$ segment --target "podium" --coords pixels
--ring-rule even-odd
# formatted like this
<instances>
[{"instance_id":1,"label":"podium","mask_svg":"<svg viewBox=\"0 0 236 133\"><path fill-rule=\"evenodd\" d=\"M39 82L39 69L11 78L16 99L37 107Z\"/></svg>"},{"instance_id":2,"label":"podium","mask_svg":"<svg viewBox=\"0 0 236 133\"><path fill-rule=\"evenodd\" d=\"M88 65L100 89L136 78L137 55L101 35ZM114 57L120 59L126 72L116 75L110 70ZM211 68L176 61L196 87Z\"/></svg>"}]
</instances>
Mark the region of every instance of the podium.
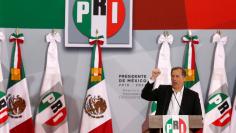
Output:
<instances>
[{"instance_id":1,"label":"podium","mask_svg":"<svg viewBox=\"0 0 236 133\"><path fill-rule=\"evenodd\" d=\"M163 115L149 115L144 122L142 126L142 133L150 133L150 129L161 129L162 131L163 125ZM201 115L189 115L189 126L190 130L189 132L191 133L191 129L198 129L203 128L202 117Z\"/></svg>"}]
</instances>

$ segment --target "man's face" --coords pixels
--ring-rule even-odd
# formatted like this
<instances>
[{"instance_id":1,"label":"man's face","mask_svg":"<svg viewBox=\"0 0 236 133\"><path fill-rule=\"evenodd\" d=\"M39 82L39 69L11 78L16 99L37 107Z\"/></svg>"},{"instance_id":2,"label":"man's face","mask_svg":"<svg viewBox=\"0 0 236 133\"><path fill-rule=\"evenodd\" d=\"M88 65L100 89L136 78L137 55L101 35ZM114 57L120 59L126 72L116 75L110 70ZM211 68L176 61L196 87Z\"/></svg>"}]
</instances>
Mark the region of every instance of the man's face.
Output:
<instances>
[{"instance_id":1,"label":"man's face","mask_svg":"<svg viewBox=\"0 0 236 133\"><path fill-rule=\"evenodd\" d=\"M181 69L175 69L177 70L173 70L171 74L172 86L174 89L181 89L183 87L185 78L182 74L182 73Z\"/></svg>"}]
</instances>

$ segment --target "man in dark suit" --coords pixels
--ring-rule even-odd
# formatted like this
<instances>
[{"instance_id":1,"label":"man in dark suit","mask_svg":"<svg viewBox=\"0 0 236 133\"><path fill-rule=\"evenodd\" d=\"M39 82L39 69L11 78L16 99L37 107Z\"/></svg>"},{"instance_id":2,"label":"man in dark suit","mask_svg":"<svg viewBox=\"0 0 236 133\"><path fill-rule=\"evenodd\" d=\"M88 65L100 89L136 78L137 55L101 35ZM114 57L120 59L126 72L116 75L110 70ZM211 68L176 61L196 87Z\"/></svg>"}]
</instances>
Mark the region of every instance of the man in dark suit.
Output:
<instances>
[{"instance_id":1,"label":"man in dark suit","mask_svg":"<svg viewBox=\"0 0 236 133\"><path fill-rule=\"evenodd\" d=\"M154 89L153 88L156 78L160 75L161 71L157 68L153 69L152 74L150 79L147 83L142 91L141 97L149 101L156 101L158 102L157 106L156 115L167 115L165 114L172 115L200 115L202 114L201 109L200 102L198 94L196 92L184 87L184 83L186 74L185 70L181 67L176 67L171 69L171 79L172 85L160 85L158 88Z\"/></svg>"}]
</instances>

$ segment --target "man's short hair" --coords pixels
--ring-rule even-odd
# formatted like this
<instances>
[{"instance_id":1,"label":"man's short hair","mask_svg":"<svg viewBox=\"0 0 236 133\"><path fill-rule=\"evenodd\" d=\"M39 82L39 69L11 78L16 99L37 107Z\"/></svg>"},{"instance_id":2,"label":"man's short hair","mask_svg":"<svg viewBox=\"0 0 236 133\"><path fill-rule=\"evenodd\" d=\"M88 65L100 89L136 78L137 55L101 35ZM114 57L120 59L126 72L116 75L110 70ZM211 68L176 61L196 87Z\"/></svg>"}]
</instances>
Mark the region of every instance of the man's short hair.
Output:
<instances>
[{"instance_id":1,"label":"man's short hair","mask_svg":"<svg viewBox=\"0 0 236 133\"><path fill-rule=\"evenodd\" d=\"M185 77L186 77L186 73L185 69L184 69L181 67L173 67L171 70L171 75L174 70L178 70L178 69L182 71L182 76Z\"/></svg>"}]
</instances>

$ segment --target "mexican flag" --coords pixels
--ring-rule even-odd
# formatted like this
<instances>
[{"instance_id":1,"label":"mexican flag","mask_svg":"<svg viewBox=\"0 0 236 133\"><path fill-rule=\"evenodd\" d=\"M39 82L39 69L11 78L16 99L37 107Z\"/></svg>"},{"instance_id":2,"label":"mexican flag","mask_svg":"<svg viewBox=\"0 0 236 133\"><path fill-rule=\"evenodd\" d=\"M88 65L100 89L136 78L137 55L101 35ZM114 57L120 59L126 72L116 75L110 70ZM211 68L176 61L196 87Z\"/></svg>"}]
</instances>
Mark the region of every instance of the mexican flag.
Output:
<instances>
[{"instance_id":1,"label":"mexican flag","mask_svg":"<svg viewBox=\"0 0 236 133\"><path fill-rule=\"evenodd\" d=\"M65 98L63 92L63 88L62 83L61 76L58 59L57 42L61 42L60 34L56 32L54 33L49 33L46 37L47 42L49 43L47 55L47 60L45 73L42 85L40 97L40 103L37 112L35 124L35 132L38 133L68 133L67 110L66 111Z\"/></svg>"},{"instance_id":2,"label":"mexican flag","mask_svg":"<svg viewBox=\"0 0 236 133\"><path fill-rule=\"evenodd\" d=\"M186 43L185 56L183 68L186 70L186 76L184 86L191 89L192 90L198 93L200 101L202 113L203 118L205 114L204 103L202 95L201 87L198 73L196 64L195 55L195 49L194 45L199 43L199 40L197 36L193 36L191 35L191 31L189 31L189 34L184 36L183 38L183 42Z\"/></svg>"},{"instance_id":3,"label":"mexican flag","mask_svg":"<svg viewBox=\"0 0 236 133\"><path fill-rule=\"evenodd\" d=\"M236 97L235 95L234 101L233 108L232 106L233 112L232 110L231 124L230 133L236 133Z\"/></svg>"},{"instance_id":4,"label":"mexican flag","mask_svg":"<svg viewBox=\"0 0 236 133\"><path fill-rule=\"evenodd\" d=\"M216 33L213 37L213 41L216 45L214 61L214 63L211 80L210 89L209 87L208 102L206 108L206 113L204 121L204 128L203 132L206 133L229 133L230 131L230 125L232 109L231 105L231 101L228 92L228 86L225 68L225 56L224 45L225 45L227 41L227 37L221 37L220 34Z\"/></svg>"},{"instance_id":5,"label":"mexican flag","mask_svg":"<svg viewBox=\"0 0 236 133\"><path fill-rule=\"evenodd\" d=\"M1 64L1 59L0 61L0 126L1 124L0 129L0 133L8 133L10 132L8 120L8 110L7 106L6 97L5 90L3 84L3 76ZM1 31L0 34L0 42L4 41L5 37Z\"/></svg>"},{"instance_id":6,"label":"mexican flag","mask_svg":"<svg viewBox=\"0 0 236 133\"><path fill-rule=\"evenodd\" d=\"M170 51L170 46L173 42L173 36L170 34L164 33L166 34L161 34L158 40L158 44L162 45L161 46L159 53L159 54L157 62L157 66L156 67L160 69L161 73L157 78L155 82L155 84L154 88L158 88L160 84L170 85L171 83L171 68ZM155 115L157 107L157 101L152 101L151 104L150 114L153 115Z\"/></svg>"},{"instance_id":7,"label":"mexican flag","mask_svg":"<svg viewBox=\"0 0 236 133\"><path fill-rule=\"evenodd\" d=\"M83 133L112 133L112 121L111 116L110 107L107 94L106 86L102 61L102 50L100 44L97 43L101 41L102 36L98 37L97 36L97 41L95 40L89 43L93 45L92 53L91 66L89 80L89 82L86 96L83 108L83 113L81 127L80 132Z\"/></svg>"},{"instance_id":8,"label":"mexican flag","mask_svg":"<svg viewBox=\"0 0 236 133\"><path fill-rule=\"evenodd\" d=\"M34 133L34 129L31 110L29 95L28 91L27 82L23 65L21 54L20 43L21 45L24 41L24 37L22 33L18 34L13 33L10 37L10 42L14 42L12 50L11 61L10 68L10 72L7 90L7 103L9 111L9 116L10 132L13 133L20 133L25 132L30 133Z\"/></svg>"}]
</instances>

